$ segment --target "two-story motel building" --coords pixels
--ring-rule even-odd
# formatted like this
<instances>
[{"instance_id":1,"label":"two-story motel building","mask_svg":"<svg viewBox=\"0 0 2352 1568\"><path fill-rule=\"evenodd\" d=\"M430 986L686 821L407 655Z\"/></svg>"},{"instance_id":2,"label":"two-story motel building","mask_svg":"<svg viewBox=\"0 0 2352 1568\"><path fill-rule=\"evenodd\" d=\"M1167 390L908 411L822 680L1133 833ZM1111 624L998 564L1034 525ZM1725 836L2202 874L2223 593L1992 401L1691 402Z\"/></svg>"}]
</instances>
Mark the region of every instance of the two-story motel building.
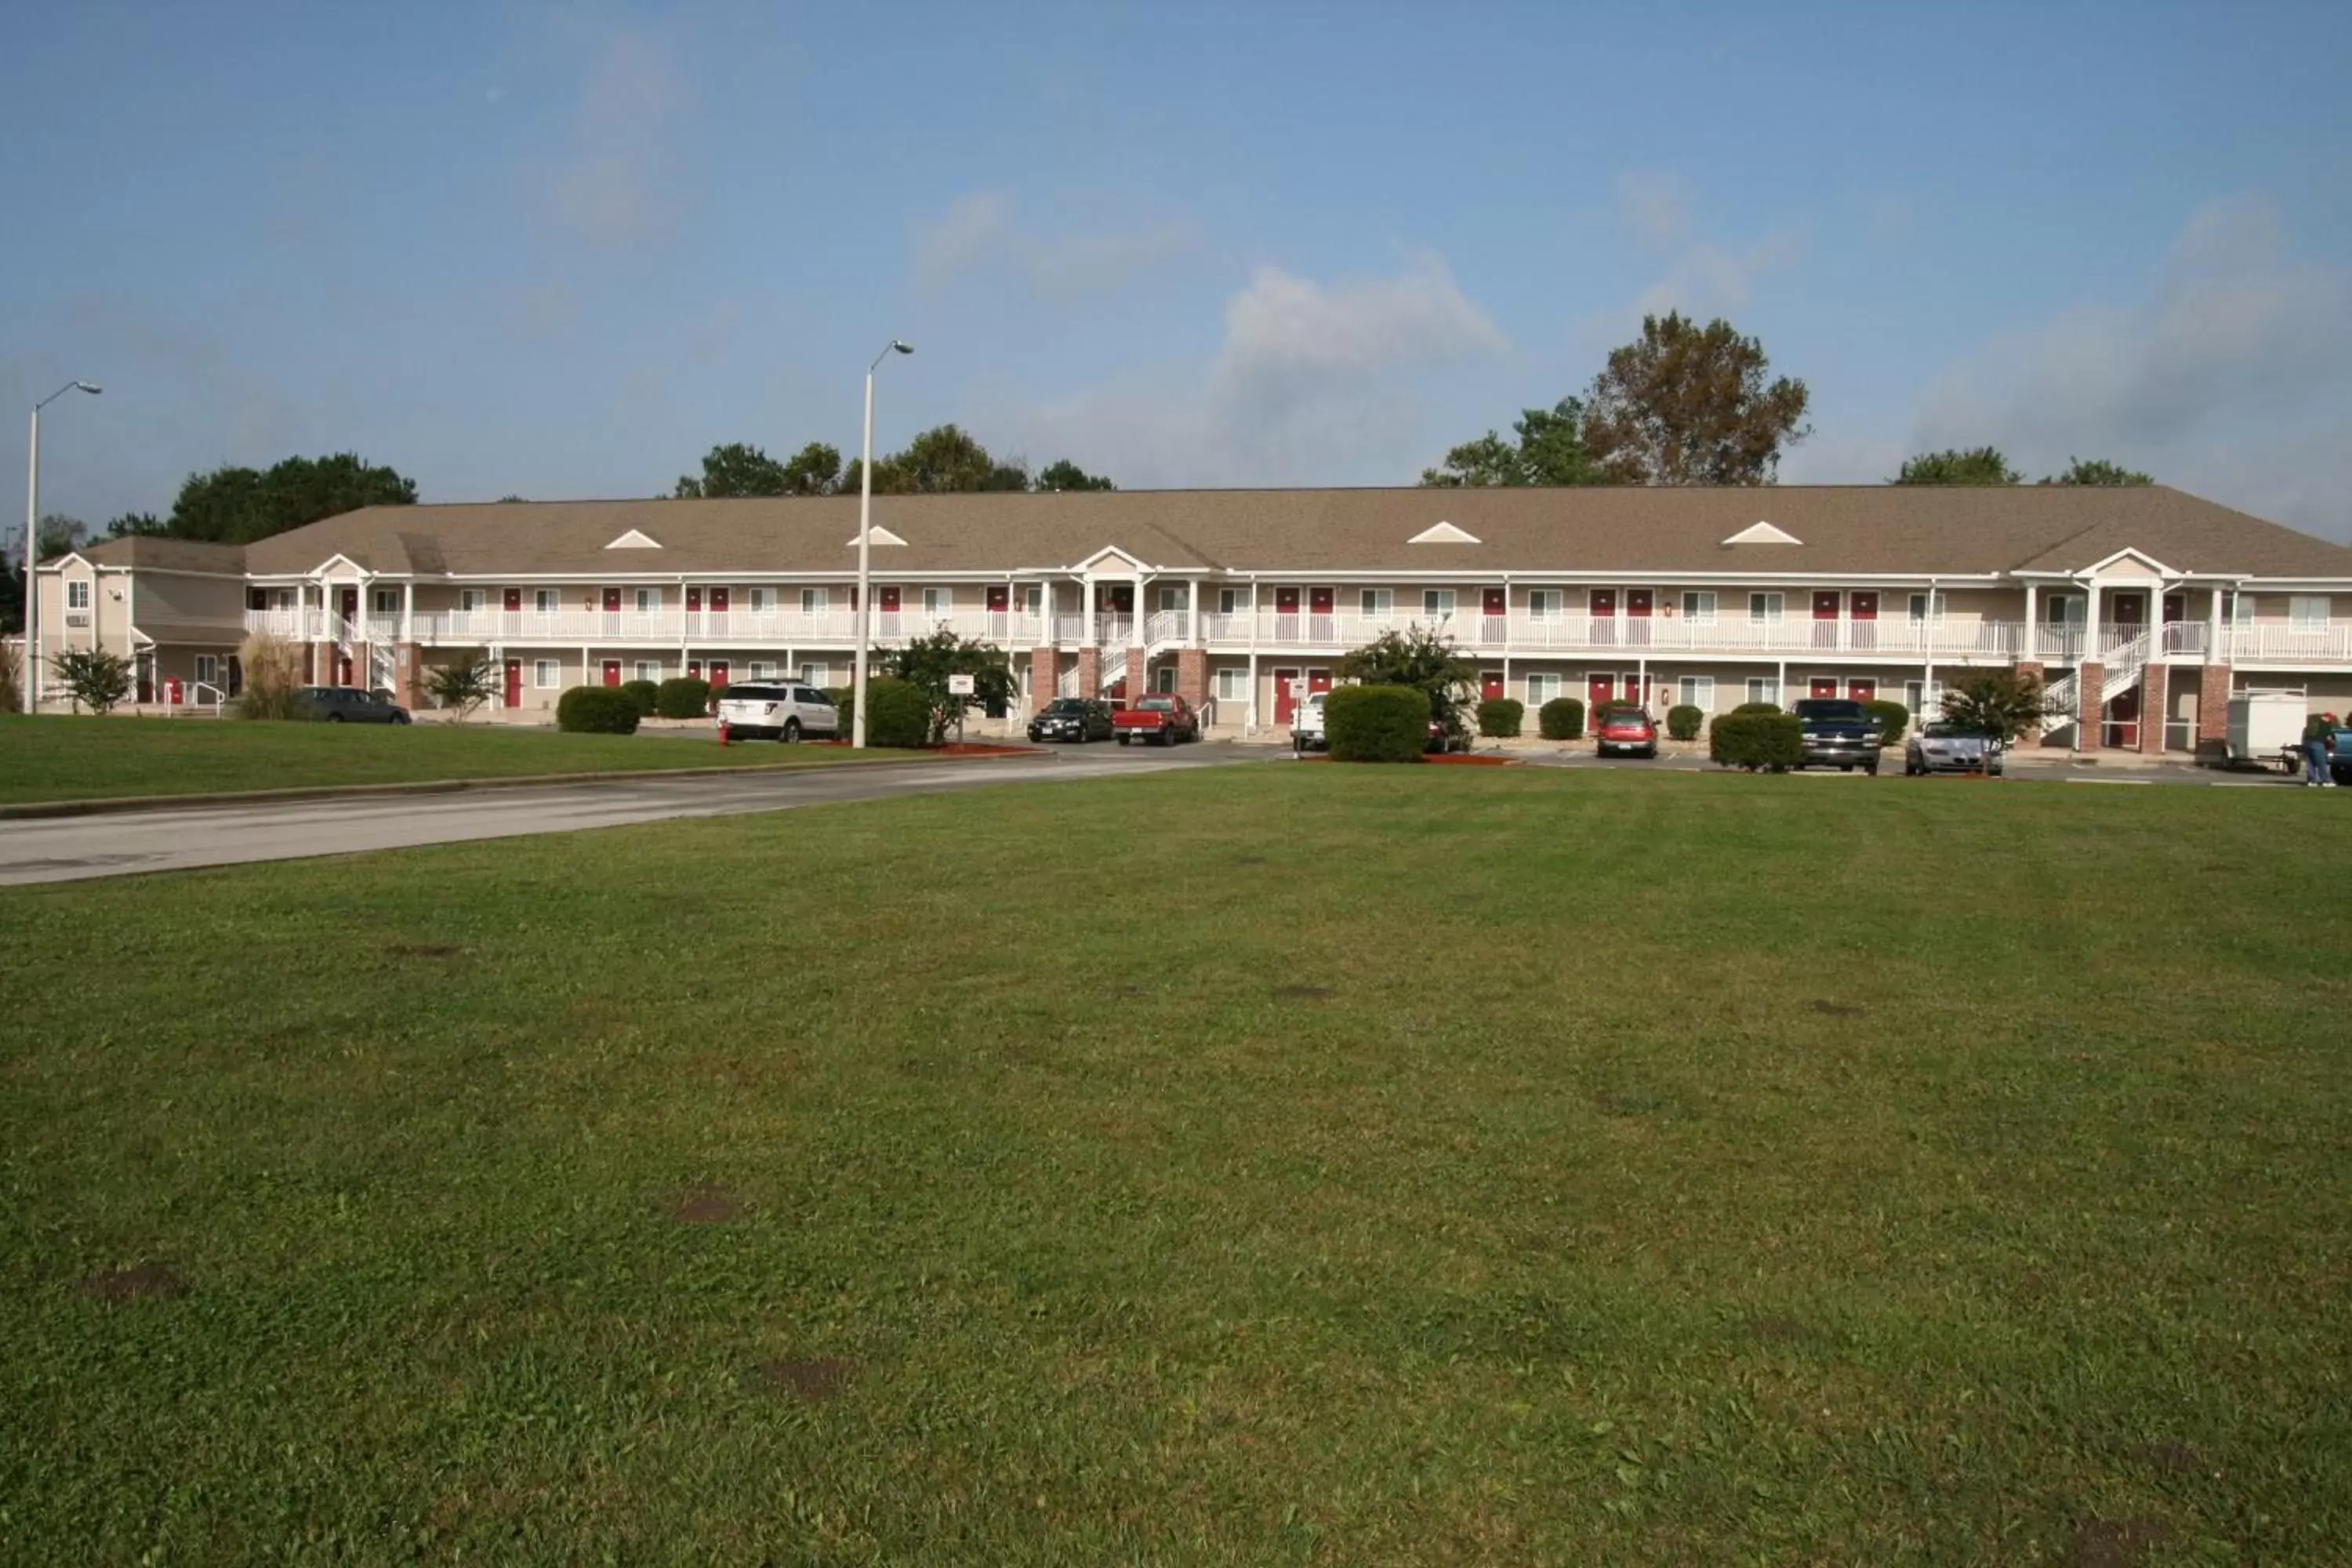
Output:
<instances>
[{"instance_id":1,"label":"two-story motel building","mask_svg":"<svg viewBox=\"0 0 2352 1568\"><path fill-rule=\"evenodd\" d=\"M1898 699L1923 710L1955 670L2002 665L2039 670L2069 715L2050 743L2183 752L2220 739L2233 690L2300 689L2315 710L2352 708L2352 551L2166 488L1868 488L1233 490L886 497L874 500L872 637L881 648L943 625L1011 653L1028 709L1055 695L1181 691L1227 733L1287 724L1294 689L1327 687L1341 656L1389 627L1440 623L1478 665L1485 691L1537 705L1557 696L1691 703L1717 713L1745 701L1829 694ZM239 641L265 630L299 644L314 681L388 687L414 704L426 666L484 654L498 664L505 713L544 717L565 687L689 674L721 681L789 674L819 685L848 680L853 644L857 500L832 498L425 505L361 510L243 547L144 538L110 540L40 565L42 652L103 645L136 661L141 700L215 700L237 689Z\"/></svg>"}]
</instances>

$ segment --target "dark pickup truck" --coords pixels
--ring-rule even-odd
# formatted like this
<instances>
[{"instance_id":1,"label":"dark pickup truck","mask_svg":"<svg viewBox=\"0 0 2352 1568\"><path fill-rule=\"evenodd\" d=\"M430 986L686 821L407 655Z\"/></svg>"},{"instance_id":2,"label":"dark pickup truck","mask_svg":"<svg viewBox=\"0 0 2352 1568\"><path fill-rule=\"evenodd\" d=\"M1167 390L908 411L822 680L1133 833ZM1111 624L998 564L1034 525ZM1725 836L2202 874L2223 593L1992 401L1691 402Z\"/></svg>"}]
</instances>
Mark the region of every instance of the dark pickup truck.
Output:
<instances>
[{"instance_id":1,"label":"dark pickup truck","mask_svg":"<svg viewBox=\"0 0 2352 1568\"><path fill-rule=\"evenodd\" d=\"M1799 767L1834 766L1849 773L1858 766L1870 774L1878 773L1883 742L1877 727L1861 702L1850 700L1811 699L1797 700L1793 709L1801 729L1803 759Z\"/></svg>"}]
</instances>

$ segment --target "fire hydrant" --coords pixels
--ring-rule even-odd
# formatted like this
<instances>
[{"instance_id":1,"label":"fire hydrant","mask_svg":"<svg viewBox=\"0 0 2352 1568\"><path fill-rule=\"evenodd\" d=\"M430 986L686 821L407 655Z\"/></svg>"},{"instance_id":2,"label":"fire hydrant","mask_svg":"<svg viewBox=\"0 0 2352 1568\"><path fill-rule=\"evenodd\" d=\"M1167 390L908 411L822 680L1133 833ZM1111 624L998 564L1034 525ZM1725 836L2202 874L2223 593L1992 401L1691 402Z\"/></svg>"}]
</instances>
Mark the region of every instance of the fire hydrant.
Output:
<instances>
[{"instance_id":1,"label":"fire hydrant","mask_svg":"<svg viewBox=\"0 0 2352 1568\"><path fill-rule=\"evenodd\" d=\"M723 718L719 721L717 731L718 742L722 748L730 744L729 722Z\"/></svg>"}]
</instances>

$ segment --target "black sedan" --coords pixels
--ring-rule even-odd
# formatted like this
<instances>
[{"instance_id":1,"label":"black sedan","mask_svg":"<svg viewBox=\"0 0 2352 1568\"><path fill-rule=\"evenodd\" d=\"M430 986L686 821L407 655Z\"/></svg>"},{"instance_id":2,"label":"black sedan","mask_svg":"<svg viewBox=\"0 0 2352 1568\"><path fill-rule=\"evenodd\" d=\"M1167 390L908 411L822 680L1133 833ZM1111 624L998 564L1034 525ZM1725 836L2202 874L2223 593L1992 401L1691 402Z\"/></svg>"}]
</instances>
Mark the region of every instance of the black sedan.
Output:
<instances>
[{"instance_id":1,"label":"black sedan","mask_svg":"<svg viewBox=\"0 0 2352 1568\"><path fill-rule=\"evenodd\" d=\"M381 691L342 687L309 686L297 689L296 700L310 718L327 722L407 724L411 721L409 712Z\"/></svg>"},{"instance_id":2,"label":"black sedan","mask_svg":"<svg viewBox=\"0 0 2352 1568\"><path fill-rule=\"evenodd\" d=\"M1030 721L1026 736L1032 742L1084 742L1112 738L1114 731L1111 706L1106 701L1076 698L1056 698Z\"/></svg>"}]
</instances>

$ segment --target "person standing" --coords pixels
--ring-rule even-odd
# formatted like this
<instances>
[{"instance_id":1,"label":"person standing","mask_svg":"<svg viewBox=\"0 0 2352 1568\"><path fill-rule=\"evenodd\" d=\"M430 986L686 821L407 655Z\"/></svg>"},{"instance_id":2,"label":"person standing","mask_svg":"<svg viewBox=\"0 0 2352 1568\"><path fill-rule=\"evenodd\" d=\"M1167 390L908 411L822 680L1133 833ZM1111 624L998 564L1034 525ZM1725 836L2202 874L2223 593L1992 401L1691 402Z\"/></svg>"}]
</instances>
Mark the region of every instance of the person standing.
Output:
<instances>
[{"instance_id":1,"label":"person standing","mask_svg":"<svg viewBox=\"0 0 2352 1568\"><path fill-rule=\"evenodd\" d=\"M2333 787L2332 761L2336 718L2331 713L2313 715L2307 721L2304 736L2304 749L2306 770L2305 787Z\"/></svg>"}]
</instances>

